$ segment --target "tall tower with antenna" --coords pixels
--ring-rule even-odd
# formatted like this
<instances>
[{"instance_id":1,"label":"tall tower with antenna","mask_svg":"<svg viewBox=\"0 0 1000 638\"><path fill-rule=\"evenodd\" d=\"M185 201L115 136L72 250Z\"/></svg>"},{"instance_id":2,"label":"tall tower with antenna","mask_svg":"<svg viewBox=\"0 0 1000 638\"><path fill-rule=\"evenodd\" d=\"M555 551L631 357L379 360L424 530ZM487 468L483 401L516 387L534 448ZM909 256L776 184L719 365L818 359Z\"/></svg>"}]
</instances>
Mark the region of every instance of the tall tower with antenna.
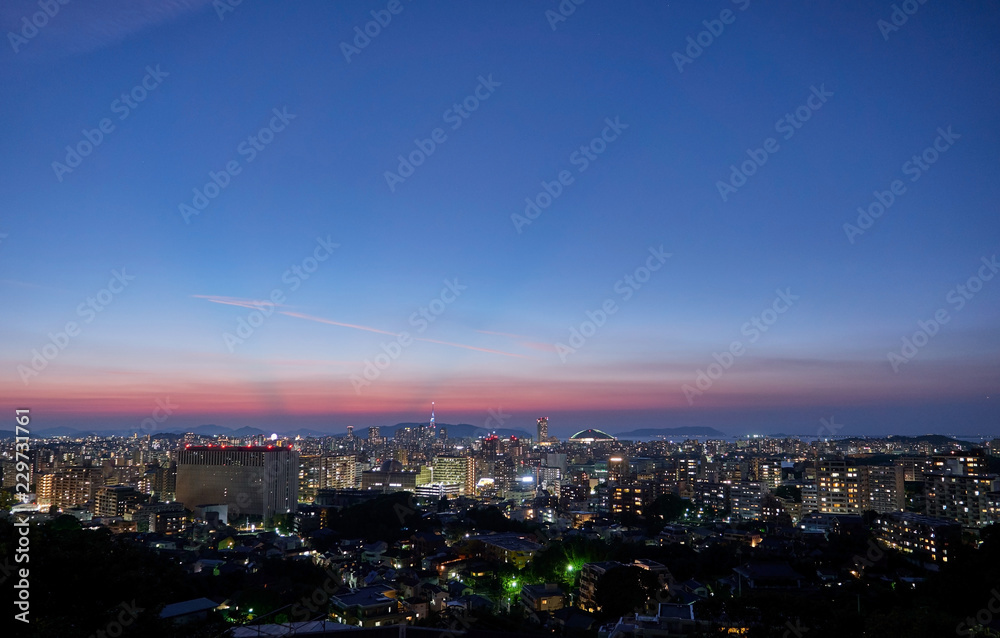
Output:
<instances>
[{"instance_id":1,"label":"tall tower with antenna","mask_svg":"<svg viewBox=\"0 0 1000 638\"><path fill-rule=\"evenodd\" d=\"M432 408L429 426L431 429L431 435L433 436L436 430L435 429L436 425L435 424L435 404L432 400Z\"/></svg>"}]
</instances>

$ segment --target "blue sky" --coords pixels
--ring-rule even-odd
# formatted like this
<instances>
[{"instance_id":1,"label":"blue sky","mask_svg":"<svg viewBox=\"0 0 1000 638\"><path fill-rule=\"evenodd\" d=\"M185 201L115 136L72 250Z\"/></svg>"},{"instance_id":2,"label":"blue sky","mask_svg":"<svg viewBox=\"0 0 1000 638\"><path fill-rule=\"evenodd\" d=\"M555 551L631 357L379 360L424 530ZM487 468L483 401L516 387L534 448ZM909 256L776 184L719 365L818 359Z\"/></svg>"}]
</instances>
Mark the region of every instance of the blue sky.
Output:
<instances>
[{"instance_id":1,"label":"blue sky","mask_svg":"<svg viewBox=\"0 0 1000 638\"><path fill-rule=\"evenodd\" d=\"M347 62L342 50L387 2L243 2L221 17L211 2L69 3L31 37L2 51L0 114L9 130L1 160L5 209L0 219L0 275L4 404L28 403L54 425L138 421L166 395L182 405L172 422L332 426L420 419L436 399L441 420L478 422L500 404L521 427L545 411L558 434L584 427L702 425L808 430L823 416L843 411L856 431L997 431L999 282L987 280L960 310L946 297L1000 250L997 201L999 10L991 3L928 2L885 38L878 20L891 20L892 5L822 2L790 8L751 3L584 2L554 28L545 14L559 3L401 3L402 10ZM852 244L843 228L897 179L907 190ZM950 320L895 372L888 356L942 307ZM53 166L106 117L115 127L77 168L57 179ZM185 220L178 207L234 160L240 170L200 214ZM384 177L438 127L447 138L393 191ZM779 148L724 202L717 184L773 137ZM684 390L736 339L746 353L690 403ZM88 324L76 308L123 268L135 278ZM520 234L511 220L564 170L574 179ZM772 305L780 289L800 298L753 344L741 328ZM608 298L619 309L563 361L557 349ZM287 297L242 344L225 340L275 288ZM627 301L614 287L659 248L672 255ZM295 291L281 276L314 253L318 237L340 245ZM581 173L570 156L602 133L607 117L627 125ZM466 287L422 333L409 317L439 297L447 279ZM295 115L251 161L237 149L272 121L274 108ZM949 128L957 135L915 181L902 167ZM775 123L807 104L814 87L832 95L786 140ZM680 72L675 58L725 10L729 24ZM373 378L364 371L393 336L358 327L419 338ZM112 104L143 81L149 67L167 73L122 120ZM482 78L498 83L455 130L447 111L474 93ZM30 361L71 320L84 325L45 367ZM0 27L17 33L39 5L18 0L0 9Z\"/></svg>"}]
</instances>

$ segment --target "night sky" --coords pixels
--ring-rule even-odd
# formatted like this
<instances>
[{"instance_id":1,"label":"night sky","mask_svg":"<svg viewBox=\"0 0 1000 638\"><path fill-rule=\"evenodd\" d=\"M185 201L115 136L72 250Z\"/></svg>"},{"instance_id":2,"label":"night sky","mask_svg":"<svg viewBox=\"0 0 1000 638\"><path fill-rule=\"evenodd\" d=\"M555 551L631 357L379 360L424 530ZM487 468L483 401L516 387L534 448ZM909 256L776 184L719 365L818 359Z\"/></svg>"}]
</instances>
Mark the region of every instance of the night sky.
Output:
<instances>
[{"instance_id":1,"label":"night sky","mask_svg":"<svg viewBox=\"0 0 1000 638\"><path fill-rule=\"evenodd\" d=\"M493 410L507 427L533 428L534 418L546 413L557 436L594 426L614 432L640 427L714 426L727 432L815 432L832 416L846 434L1000 432L1000 179L1000 87L1000 5L994 2L914 1L894 16L892 2L814 2L791 6L759 2L328 2L202 1L72 2L29 25L38 3L9 0L0 9L0 118L5 124L0 187L0 408L31 407L35 427L136 427L162 401L175 405L162 428L209 424L330 430L426 419L435 400L438 422L486 424Z\"/></svg>"}]
</instances>

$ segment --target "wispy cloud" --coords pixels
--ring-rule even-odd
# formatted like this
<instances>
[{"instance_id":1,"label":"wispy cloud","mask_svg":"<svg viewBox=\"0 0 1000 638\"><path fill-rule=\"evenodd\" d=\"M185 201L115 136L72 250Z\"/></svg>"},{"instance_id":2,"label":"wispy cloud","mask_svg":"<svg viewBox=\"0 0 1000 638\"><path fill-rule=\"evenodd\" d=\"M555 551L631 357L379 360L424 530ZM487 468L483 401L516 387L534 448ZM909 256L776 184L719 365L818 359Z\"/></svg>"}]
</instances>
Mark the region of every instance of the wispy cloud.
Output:
<instances>
[{"instance_id":1,"label":"wispy cloud","mask_svg":"<svg viewBox=\"0 0 1000 638\"><path fill-rule=\"evenodd\" d=\"M204 299L213 303L242 307L252 309L256 309L263 305L268 304L283 308L284 304L274 304L273 302L261 300L247 299L214 295L191 295L195 298Z\"/></svg>"},{"instance_id":2,"label":"wispy cloud","mask_svg":"<svg viewBox=\"0 0 1000 638\"><path fill-rule=\"evenodd\" d=\"M368 326L337 321L297 312L285 311L278 311L279 314L291 317L324 324L397 337L400 333L391 332ZM530 356L493 349L458 343L425 338L415 337L414 340L470 350L518 358L532 359ZM269 303L258 300L212 295L192 295L192 297L206 300L215 303L253 309L258 308L260 304ZM526 342L522 345L535 349L544 350L550 347L546 344L531 342ZM502 334L483 331L476 331L486 334ZM515 335L502 335L521 339ZM281 303L275 305L282 307Z\"/></svg>"},{"instance_id":3,"label":"wispy cloud","mask_svg":"<svg viewBox=\"0 0 1000 638\"><path fill-rule=\"evenodd\" d=\"M268 359L263 362L270 365L305 367L324 366L356 365L365 362L361 361L333 360L314 360L292 359Z\"/></svg>"},{"instance_id":4,"label":"wispy cloud","mask_svg":"<svg viewBox=\"0 0 1000 638\"><path fill-rule=\"evenodd\" d=\"M444 345L471 350L490 353L498 354L511 357L530 359L531 357L524 355L512 353L496 350L456 343L424 338L416 338L416 340Z\"/></svg>"},{"instance_id":5,"label":"wispy cloud","mask_svg":"<svg viewBox=\"0 0 1000 638\"><path fill-rule=\"evenodd\" d=\"M553 344L536 341L531 337L509 333L483 330L476 330L478 333L509 338L514 340L521 346L530 349L546 352L557 352L556 348Z\"/></svg>"},{"instance_id":6,"label":"wispy cloud","mask_svg":"<svg viewBox=\"0 0 1000 638\"><path fill-rule=\"evenodd\" d=\"M323 318L296 312L280 311L280 314L293 317L326 324L366 331L393 336L399 336L399 333L390 332L371 327L335 321ZM498 350L451 342L425 338L415 337L414 340L460 348L512 357L529 359L533 357Z\"/></svg>"},{"instance_id":7,"label":"wispy cloud","mask_svg":"<svg viewBox=\"0 0 1000 638\"><path fill-rule=\"evenodd\" d=\"M284 311L280 311L281 314L310 321L365 331L393 336L398 336L398 333L390 332L367 326L345 323L314 316L300 313Z\"/></svg>"},{"instance_id":8,"label":"wispy cloud","mask_svg":"<svg viewBox=\"0 0 1000 638\"><path fill-rule=\"evenodd\" d=\"M60 14L45 27L46 46L25 46L23 53L29 57L71 55L80 54L111 46L161 25L208 8L212 5L212 0L131 0L127 2L114 2L106 0L81 3L71 3L65 6L60 5ZM0 7L0 25L4 31L19 30L22 17L38 10L36 2L4 2ZM217 20L214 13L205 13L213 20Z\"/></svg>"},{"instance_id":9,"label":"wispy cloud","mask_svg":"<svg viewBox=\"0 0 1000 638\"><path fill-rule=\"evenodd\" d=\"M476 330L477 333L499 336L503 336L515 339L530 339L529 337L508 333L491 331L483 330Z\"/></svg>"},{"instance_id":10,"label":"wispy cloud","mask_svg":"<svg viewBox=\"0 0 1000 638\"><path fill-rule=\"evenodd\" d=\"M8 279L0 279L0 285L24 288L47 290L61 292L69 292L67 290L45 285Z\"/></svg>"}]
</instances>

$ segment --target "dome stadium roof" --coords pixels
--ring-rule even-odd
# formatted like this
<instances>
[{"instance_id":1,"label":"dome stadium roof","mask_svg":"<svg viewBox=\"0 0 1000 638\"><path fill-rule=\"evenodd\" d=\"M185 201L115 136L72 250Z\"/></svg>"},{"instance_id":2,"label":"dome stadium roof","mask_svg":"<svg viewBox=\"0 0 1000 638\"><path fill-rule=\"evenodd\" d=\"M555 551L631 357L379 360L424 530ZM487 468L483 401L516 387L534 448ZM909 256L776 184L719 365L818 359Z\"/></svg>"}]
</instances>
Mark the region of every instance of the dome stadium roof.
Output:
<instances>
[{"instance_id":1,"label":"dome stadium roof","mask_svg":"<svg viewBox=\"0 0 1000 638\"><path fill-rule=\"evenodd\" d=\"M603 441L610 441L617 440L612 436L600 430L594 429L588 429L576 433L570 437L570 441L584 442Z\"/></svg>"}]
</instances>

